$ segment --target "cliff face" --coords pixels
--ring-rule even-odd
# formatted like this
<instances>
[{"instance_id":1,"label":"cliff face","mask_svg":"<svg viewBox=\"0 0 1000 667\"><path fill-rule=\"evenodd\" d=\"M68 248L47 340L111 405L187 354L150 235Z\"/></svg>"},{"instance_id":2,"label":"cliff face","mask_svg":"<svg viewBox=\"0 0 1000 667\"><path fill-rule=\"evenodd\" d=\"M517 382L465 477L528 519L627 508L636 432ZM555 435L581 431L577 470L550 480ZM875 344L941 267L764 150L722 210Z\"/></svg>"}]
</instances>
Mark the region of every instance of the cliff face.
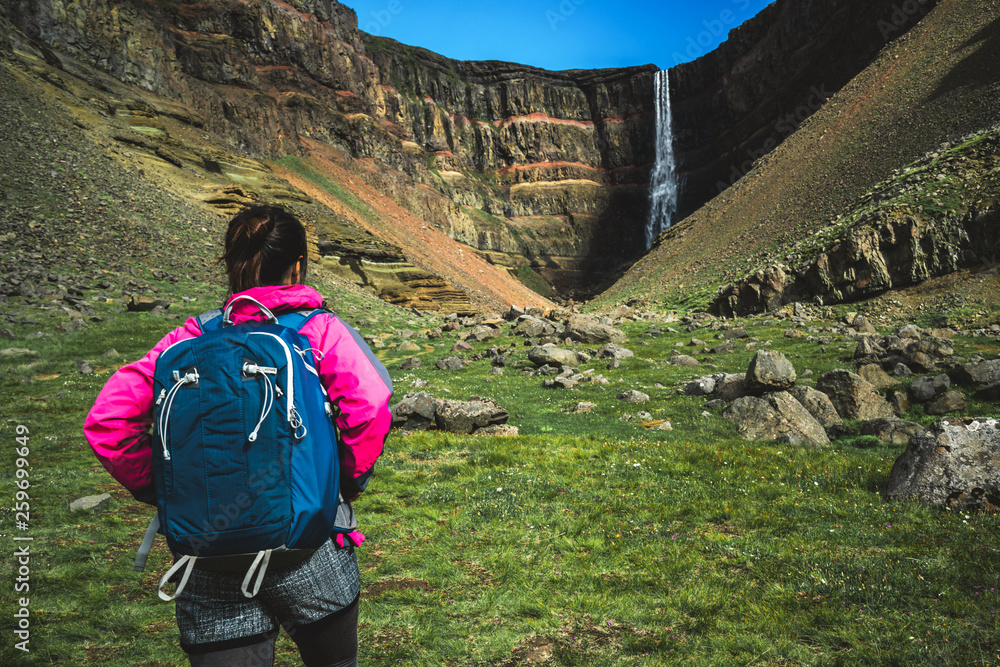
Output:
<instances>
[{"instance_id":1,"label":"cliff face","mask_svg":"<svg viewBox=\"0 0 1000 667\"><path fill-rule=\"evenodd\" d=\"M690 213L747 174L757 159L771 152L852 78L864 69L886 44L904 34L937 5L937 0L915 0L903 3L893 0L814 0L790 2L778 0L729 34L729 39L716 50L695 61L673 68L674 95L672 101L678 159L684 180L681 207L682 216Z\"/></svg>"},{"instance_id":2,"label":"cliff face","mask_svg":"<svg viewBox=\"0 0 1000 667\"><path fill-rule=\"evenodd\" d=\"M355 12L330 0L223 0L203 4L139 0L41 0L2 0L0 8L19 29L56 50L88 62L121 80L178 101L208 129L237 149L253 157L275 157L304 151L303 137L339 147L355 158L376 160L389 169L370 180L399 191L400 200L454 238L488 253L495 262L515 268L530 263L551 282L572 289L595 270L612 269L640 251L648 174L653 157L652 66L621 70L553 72L513 64L459 62L358 31ZM419 190L428 186L442 196L428 200Z\"/></svg>"},{"instance_id":3,"label":"cliff face","mask_svg":"<svg viewBox=\"0 0 1000 667\"><path fill-rule=\"evenodd\" d=\"M169 0L0 0L0 12L30 37L140 88L177 101L179 111L238 151L256 158L311 154L317 141L378 167L357 170L358 176L455 240L473 247L495 264L538 274L565 296L592 293L597 285L643 251L643 229L648 210L648 179L654 158L653 65L613 70L552 72L511 63L458 61L359 31L355 12L333 0L216 0L206 4ZM753 159L774 147L869 61L881 46L910 27L935 1L923 0L899 8L889 0L778 0L711 54L671 71L679 164L685 179L681 213L692 211L749 169Z\"/></svg>"}]
</instances>

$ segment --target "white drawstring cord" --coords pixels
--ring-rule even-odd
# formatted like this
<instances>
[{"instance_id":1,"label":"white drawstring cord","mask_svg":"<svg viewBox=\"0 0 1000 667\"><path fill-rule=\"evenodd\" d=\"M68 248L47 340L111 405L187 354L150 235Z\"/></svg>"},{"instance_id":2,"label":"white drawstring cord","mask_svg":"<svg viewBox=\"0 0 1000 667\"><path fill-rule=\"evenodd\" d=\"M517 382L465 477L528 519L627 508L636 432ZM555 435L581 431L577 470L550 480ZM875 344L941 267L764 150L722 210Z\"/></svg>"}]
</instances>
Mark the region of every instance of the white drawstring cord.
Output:
<instances>
[{"instance_id":1,"label":"white drawstring cord","mask_svg":"<svg viewBox=\"0 0 1000 667\"><path fill-rule=\"evenodd\" d=\"M194 384L198 382L200 377L197 371L188 373L181 377L178 371L174 371L174 376L176 383L165 396L161 390L160 400L166 400L166 408L161 412L158 426L163 450L163 456L164 460L171 460L171 456L167 447L168 439L169 415L173 401L176 396L179 389L187 384Z\"/></svg>"},{"instance_id":2,"label":"white drawstring cord","mask_svg":"<svg viewBox=\"0 0 1000 667\"><path fill-rule=\"evenodd\" d=\"M268 375L277 374L277 369L270 367L263 367L247 362L243 365L243 373L247 375L259 375L265 380L264 397L261 415L255 427L248 437L249 442L255 442L258 436L259 430L274 404L275 387Z\"/></svg>"}]
</instances>

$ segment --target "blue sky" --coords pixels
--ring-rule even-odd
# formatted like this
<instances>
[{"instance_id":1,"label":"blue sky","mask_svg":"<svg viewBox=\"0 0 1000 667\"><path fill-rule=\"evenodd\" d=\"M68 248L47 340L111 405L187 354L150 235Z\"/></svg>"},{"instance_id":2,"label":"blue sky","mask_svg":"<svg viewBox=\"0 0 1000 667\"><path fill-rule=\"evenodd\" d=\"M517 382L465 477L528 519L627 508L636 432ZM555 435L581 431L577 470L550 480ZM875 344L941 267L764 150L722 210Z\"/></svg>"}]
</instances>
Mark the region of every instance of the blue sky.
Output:
<instances>
[{"instance_id":1,"label":"blue sky","mask_svg":"<svg viewBox=\"0 0 1000 667\"><path fill-rule=\"evenodd\" d=\"M451 58L467 60L504 60L555 70L619 67L652 63L664 69L692 60L710 51L727 38L728 32L763 9L771 0L507 0L486 3L475 0L341 0L357 12L359 27L367 32L431 50Z\"/></svg>"}]
</instances>

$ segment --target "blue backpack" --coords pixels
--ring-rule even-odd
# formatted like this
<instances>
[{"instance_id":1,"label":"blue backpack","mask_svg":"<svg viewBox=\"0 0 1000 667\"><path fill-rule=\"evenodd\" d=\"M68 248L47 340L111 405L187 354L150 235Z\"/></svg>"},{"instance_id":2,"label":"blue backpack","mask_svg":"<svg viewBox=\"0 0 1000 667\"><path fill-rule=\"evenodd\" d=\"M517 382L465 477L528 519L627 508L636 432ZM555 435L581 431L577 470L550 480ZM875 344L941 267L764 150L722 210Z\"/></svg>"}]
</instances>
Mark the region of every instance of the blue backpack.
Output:
<instances>
[{"instance_id":1,"label":"blue backpack","mask_svg":"<svg viewBox=\"0 0 1000 667\"><path fill-rule=\"evenodd\" d=\"M153 475L157 494L158 513L146 533L134 569L142 570L156 532L162 532L177 561L160 580L158 594L164 601L180 595L197 560L200 568L231 571L247 567L241 590L246 597L256 596L269 563L289 564L305 558L328 540L333 532L348 532L356 526L350 506L340 498L339 442L334 420L340 415L321 384L307 340L298 330L312 317L324 311L292 312L277 317L259 302L247 296L237 296L224 311L212 310L199 318L203 334L177 342L159 354L154 373ZM231 323L231 308L242 299L254 302L268 322ZM173 597L163 591L164 584L184 567Z\"/></svg>"}]
</instances>

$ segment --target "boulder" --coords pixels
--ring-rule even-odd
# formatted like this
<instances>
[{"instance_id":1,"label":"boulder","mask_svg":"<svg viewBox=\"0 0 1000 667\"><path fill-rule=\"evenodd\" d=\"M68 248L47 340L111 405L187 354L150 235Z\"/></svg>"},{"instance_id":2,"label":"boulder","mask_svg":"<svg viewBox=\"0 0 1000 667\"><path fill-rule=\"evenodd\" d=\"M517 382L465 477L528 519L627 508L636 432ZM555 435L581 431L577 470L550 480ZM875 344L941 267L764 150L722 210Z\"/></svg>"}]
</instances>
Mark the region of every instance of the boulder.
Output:
<instances>
[{"instance_id":1,"label":"boulder","mask_svg":"<svg viewBox=\"0 0 1000 667\"><path fill-rule=\"evenodd\" d=\"M420 359L416 357L409 357L403 361L399 364L399 368L403 370L413 370L418 369L423 365Z\"/></svg>"},{"instance_id":2,"label":"boulder","mask_svg":"<svg viewBox=\"0 0 1000 667\"><path fill-rule=\"evenodd\" d=\"M923 428L920 424L893 417L889 418L881 418L864 422L861 427L861 435L874 435L884 442L899 445L908 443L911 437L921 432Z\"/></svg>"},{"instance_id":3,"label":"boulder","mask_svg":"<svg viewBox=\"0 0 1000 667\"><path fill-rule=\"evenodd\" d=\"M749 365L745 378L745 387L748 392L754 394L760 394L773 391L785 391L794 386L796 379L795 369L782 352L766 350L760 350L755 353Z\"/></svg>"},{"instance_id":4,"label":"boulder","mask_svg":"<svg viewBox=\"0 0 1000 667\"><path fill-rule=\"evenodd\" d=\"M406 340L397 347L397 351L404 352L419 352L422 348L416 343L412 341Z\"/></svg>"},{"instance_id":5,"label":"boulder","mask_svg":"<svg viewBox=\"0 0 1000 667\"><path fill-rule=\"evenodd\" d=\"M737 425L740 435L749 440L780 440L794 444L807 444L814 447L822 447L828 445L830 441L822 425L789 392L774 392L761 397L749 396L738 398L721 414L725 419Z\"/></svg>"},{"instance_id":6,"label":"boulder","mask_svg":"<svg viewBox=\"0 0 1000 667\"><path fill-rule=\"evenodd\" d=\"M876 329L869 319L862 315L857 315L850 324L856 331L867 333L876 333Z\"/></svg>"},{"instance_id":7,"label":"boulder","mask_svg":"<svg viewBox=\"0 0 1000 667\"><path fill-rule=\"evenodd\" d=\"M82 497L75 500L70 503L69 508L71 512L92 512L101 511L107 508L111 501L112 497L107 493L101 493L103 494Z\"/></svg>"},{"instance_id":8,"label":"boulder","mask_svg":"<svg viewBox=\"0 0 1000 667\"><path fill-rule=\"evenodd\" d=\"M469 334L468 339L478 342L480 342L500 336L502 332L496 328L486 325L481 325L474 328Z\"/></svg>"},{"instance_id":9,"label":"boulder","mask_svg":"<svg viewBox=\"0 0 1000 667\"><path fill-rule=\"evenodd\" d=\"M1000 382L988 385L979 389L974 393L974 397L978 400L985 401L991 401L995 402L1000 401Z\"/></svg>"},{"instance_id":10,"label":"boulder","mask_svg":"<svg viewBox=\"0 0 1000 667\"><path fill-rule=\"evenodd\" d=\"M464 368L465 364L461 358L456 356L446 356L438 359L435 363L436 367L441 370L460 370Z\"/></svg>"},{"instance_id":11,"label":"boulder","mask_svg":"<svg viewBox=\"0 0 1000 667\"><path fill-rule=\"evenodd\" d=\"M673 365L685 367L696 367L700 365L700 362L696 359L688 355L676 354L669 357L667 361Z\"/></svg>"},{"instance_id":12,"label":"boulder","mask_svg":"<svg viewBox=\"0 0 1000 667\"><path fill-rule=\"evenodd\" d=\"M900 499L915 499L934 505L967 508L1000 507L1000 422L993 418L941 420L910 439L906 449L895 462L884 488L886 497Z\"/></svg>"},{"instance_id":13,"label":"boulder","mask_svg":"<svg viewBox=\"0 0 1000 667\"><path fill-rule=\"evenodd\" d=\"M566 336L578 341L589 344L612 343L622 344L628 341L627 335L622 331L610 325L604 324L593 318L579 315L569 317L565 332Z\"/></svg>"},{"instance_id":14,"label":"boulder","mask_svg":"<svg viewBox=\"0 0 1000 667\"><path fill-rule=\"evenodd\" d=\"M455 352L470 352L474 350L474 349L470 344L463 340L460 340L455 342L450 351Z\"/></svg>"},{"instance_id":15,"label":"boulder","mask_svg":"<svg viewBox=\"0 0 1000 667\"><path fill-rule=\"evenodd\" d=\"M705 376L689 382L685 383L682 389L684 394L692 396L706 396L710 395L715 391L716 385L716 378L713 376Z\"/></svg>"},{"instance_id":16,"label":"boulder","mask_svg":"<svg viewBox=\"0 0 1000 667\"><path fill-rule=\"evenodd\" d=\"M961 384L991 385L1000 382L1000 359L994 359L992 360L985 360L974 363L969 363L956 367L951 373L952 379Z\"/></svg>"},{"instance_id":17,"label":"boulder","mask_svg":"<svg viewBox=\"0 0 1000 667\"><path fill-rule=\"evenodd\" d=\"M159 307L167 310L171 304L167 301L148 296L141 296L140 298L132 297L126 305L128 311L137 312L149 312Z\"/></svg>"},{"instance_id":18,"label":"boulder","mask_svg":"<svg viewBox=\"0 0 1000 667\"><path fill-rule=\"evenodd\" d=\"M541 318L528 315L524 315L518 319L518 322L514 329L514 333L528 338L537 338L554 335L556 332L556 328L554 324Z\"/></svg>"},{"instance_id":19,"label":"boulder","mask_svg":"<svg viewBox=\"0 0 1000 667\"><path fill-rule=\"evenodd\" d=\"M923 331L915 325L910 324L902 327L897 331L897 336L902 339L910 338L920 340Z\"/></svg>"},{"instance_id":20,"label":"boulder","mask_svg":"<svg viewBox=\"0 0 1000 667\"><path fill-rule=\"evenodd\" d=\"M614 343L609 343L600 348L597 353L597 358L602 359L610 358L611 359L622 359L634 357L634 353L630 350Z\"/></svg>"},{"instance_id":21,"label":"boulder","mask_svg":"<svg viewBox=\"0 0 1000 667\"><path fill-rule=\"evenodd\" d=\"M579 366L581 362L576 352L552 346L537 346L528 351L528 359L537 366L541 367L547 365L559 368L575 368Z\"/></svg>"},{"instance_id":22,"label":"boulder","mask_svg":"<svg viewBox=\"0 0 1000 667\"><path fill-rule=\"evenodd\" d=\"M505 424L509 418L509 414L493 399L481 397L471 397L469 401L443 400L437 400L435 423L439 429L460 434L471 434L480 429L488 426Z\"/></svg>"},{"instance_id":23,"label":"boulder","mask_svg":"<svg viewBox=\"0 0 1000 667\"><path fill-rule=\"evenodd\" d=\"M925 405L925 412L929 415L940 416L957 413L964 411L966 407L966 403L964 395L960 391L952 389L940 394Z\"/></svg>"},{"instance_id":24,"label":"boulder","mask_svg":"<svg viewBox=\"0 0 1000 667\"><path fill-rule=\"evenodd\" d=\"M425 392L417 392L406 395L395 405L391 409L392 425L407 430L425 430L434 424L436 411L436 402L432 395Z\"/></svg>"},{"instance_id":25,"label":"boulder","mask_svg":"<svg viewBox=\"0 0 1000 667\"><path fill-rule=\"evenodd\" d=\"M867 420L894 416L894 410L883 397L879 395L873 386L856 374L843 369L836 369L823 374L817 382L817 389L828 395L838 414L845 419L854 419Z\"/></svg>"},{"instance_id":26,"label":"boulder","mask_svg":"<svg viewBox=\"0 0 1000 667\"><path fill-rule=\"evenodd\" d=\"M875 387L879 391L892 388L899 384L899 381L891 377L884 371L880 365L874 363L861 366L858 370L858 375Z\"/></svg>"},{"instance_id":27,"label":"boulder","mask_svg":"<svg viewBox=\"0 0 1000 667\"><path fill-rule=\"evenodd\" d=\"M628 390L628 391L617 394L618 399L626 402L635 404L648 402L651 398L646 394L637 390Z\"/></svg>"},{"instance_id":28,"label":"boulder","mask_svg":"<svg viewBox=\"0 0 1000 667\"><path fill-rule=\"evenodd\" d=\"M904 357L902 361L912 368L925 372L931 371L948 361L954 354L954 348L951 340L937 337L927 337L919 340L907 339L904 351Z\"/></svg>"},{"instance_id":29,"label":"boulder","mask_svg":"<svg viewBox=\"0 0 1000 667\"><path fill-rule=\"evenodd\" d=\"M830 399L826 394L811 387L797 385L789 391L799 402L823 427L829 438L835 438L846 432L846 426L834 407Z\"/></svg>"},{"instance_id":30,"label":"boulder","mask_svg":"<svg viewBox=\"0 0 1000 667\"><path fill-rule=\"evenodd\" d=\"M745 382L745 374L732 374L720 373L712 376L715 380L715 387L712 395L716 398L731 402L735 399L746 395Z\"/></svg>"},{"instance_id":31,"label":"boulder","mask_svg":"<svg viewBox=\"0 0 1000 667\"><path fill-rule=\"evenodd\" d=\"M734 352L737 348L737 343L732 340L728 340L712 348L711 351L712 354L720 354L726 352Z\"/></svg>"},{"instance_id":32,"label":"boulder","mask_svg":"<svg viewBox=\"0 0 1000 667\"><path fill-rule=\"evenodd\" d=\"M944 393L949 389L951 381L948 375L943 374L936 376L922 376L914 379L909 389L909 395L912 400L917 403L925 403Z\"/></svg>"},{"instance_id":33,"label":"boulder","mask_svg":"<svg viewBox=\"0 0 1000 667\"><path fill-rule=\"evenodd\" d=\"M854 359L876 358L885 354L885 350L880 346L876 337L872 336L864 336L859 339L854 354Z\"/></svg>"}]
</instances>

